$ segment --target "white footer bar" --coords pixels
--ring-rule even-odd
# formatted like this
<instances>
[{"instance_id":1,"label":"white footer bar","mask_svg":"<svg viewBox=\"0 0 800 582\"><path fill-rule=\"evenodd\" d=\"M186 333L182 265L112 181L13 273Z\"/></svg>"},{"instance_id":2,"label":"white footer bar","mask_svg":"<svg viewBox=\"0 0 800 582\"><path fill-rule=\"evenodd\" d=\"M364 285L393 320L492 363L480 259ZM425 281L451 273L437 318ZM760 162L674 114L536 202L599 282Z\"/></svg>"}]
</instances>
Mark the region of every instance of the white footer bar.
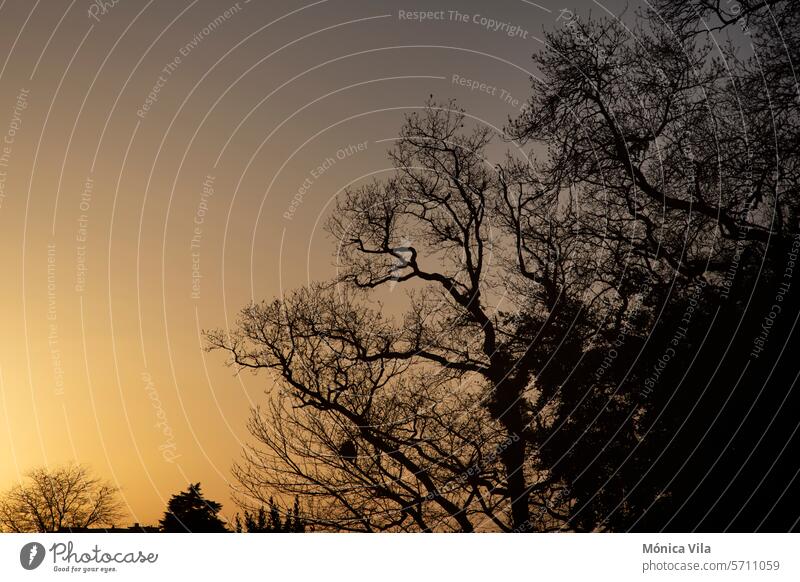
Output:
<instances>
[{"instance_id":1,"label":"white footer bar","mask_svg":"<svg viewBox=\"0 0 800 582\"><path fill-rule=\"evenodd\" d=\"M181 579L216 580L257 575L264 580L304 580L334 582L435 580L440 581L491 581L514 575L514 580L572 580L611 581L645 580L800 581L800 536L792 534L375 534L119 534L0 534L0 580L156 580Z\"/></svg>"}]
</instances>

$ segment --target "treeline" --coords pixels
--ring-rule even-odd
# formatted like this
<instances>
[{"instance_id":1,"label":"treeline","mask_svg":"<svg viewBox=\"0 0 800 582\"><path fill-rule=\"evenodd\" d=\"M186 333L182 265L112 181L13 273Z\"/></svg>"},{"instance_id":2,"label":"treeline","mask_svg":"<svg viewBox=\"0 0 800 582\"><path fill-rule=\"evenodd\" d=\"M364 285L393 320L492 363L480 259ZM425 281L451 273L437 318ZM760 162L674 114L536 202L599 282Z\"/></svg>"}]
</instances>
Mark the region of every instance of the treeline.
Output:
<instances>
[{"instance_id":1,"label":"treeline","mask_svg":"<svg viewBox=\"0 0 800 582\"><path fill-rule=\"evenodd\" d=\"M13 487L0 498L0 528L7 532L92 532L103 531L193 533L245 532L250 533L303 533L306 529L298 497L291 507L282 508L271 498L263 506L244 508L242 515L236 514L232 523L226 523L219 515L223 505L204 496L199 482L191 484L183 491L171 496L159 526L135 526L121 529L116 527L124 514L117 487L93 475L84 465L71 464L55 468L37 468L28 473L24 482Z\"/></svg>"}]
</instances>

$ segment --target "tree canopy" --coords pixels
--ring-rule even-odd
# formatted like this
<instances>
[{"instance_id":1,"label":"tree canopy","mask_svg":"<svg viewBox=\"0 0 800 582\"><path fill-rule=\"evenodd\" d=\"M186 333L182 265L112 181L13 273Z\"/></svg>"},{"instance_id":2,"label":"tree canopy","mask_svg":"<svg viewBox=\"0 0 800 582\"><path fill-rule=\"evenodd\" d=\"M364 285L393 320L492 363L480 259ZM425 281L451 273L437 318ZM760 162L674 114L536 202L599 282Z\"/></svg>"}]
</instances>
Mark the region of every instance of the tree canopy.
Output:
<instances>
[{"instance_id":1,"label":"tree canopy","mask_svg":"<svg viewBox=\"0 0 800 582\"><path fill-rule=\"evenodd\" d=\"M118 489L100 478L93 476L87 467L75 463L53 468L44 467L31 470L20 483L13 487L0 498L0 526L7 532L56 532L62 530L80 530L95 526L112 526L121 516L121 505L118 498Z\"/></svg>"},{"instance_id":2,"label":"tree canopy","mask_svg":"<svg viewBox=\"0 0 800 582\"><path fill-rule=\"evenodd\" d=\"M799 246L797 85L789 76L798 41L792 32L784 57L777 38L799 18L790 2L746 5L753 57L711 51L703 14L670 4L629 26L615 19L586 20L548 34L546 48L534 57L539 75L527 107L500 135L470 119L454 102L429 101L423 111L409 114L391 151L392 177L346 190L329 219L328 230L336 242L338 278L244 307L235 329L207 332L209 348L225 350L237 369L269 370L276 387L253 413L249 429L255 440L235 469L242 497L264 503L275 493L308 499L307 523L321 529L365 531L543 531L785 527L782 515L773 512L758 525L744 509L756 493L780 501L792 481L775 471L759 484L752 481L767 468L756 454L758 448L792 441L798 425L784 413L791 397L783 355L797 310L796 287L780 287ZM772 303L783 307L768 343L757 338ZM490 143L504 137L514 147L504 160L490 160ZM389 308L380 301L399 287L408 293ZM747 452L748 472L731 459L737 450ZM717 26L730 27L738 23L720 12Z\"/></svg>"}]
</instances>

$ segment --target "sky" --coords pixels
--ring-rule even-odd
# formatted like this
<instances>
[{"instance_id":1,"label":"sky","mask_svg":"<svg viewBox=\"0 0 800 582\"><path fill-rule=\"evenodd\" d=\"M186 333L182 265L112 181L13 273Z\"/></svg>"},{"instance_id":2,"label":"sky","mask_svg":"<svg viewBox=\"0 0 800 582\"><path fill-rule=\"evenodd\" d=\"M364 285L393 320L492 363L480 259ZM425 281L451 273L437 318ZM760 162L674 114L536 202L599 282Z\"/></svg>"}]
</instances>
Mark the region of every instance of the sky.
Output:
<instances>
[{"instance_id":1,"label":"sky","mask_svg":"<svg viewBox=\"0 0 800 582\"><path fill-rule=\"evenodd\" d=\"M533 53L542 48L543 31L563 25L573 15L621 13L622 3L491 2L395 2L368 0L268 1L8 0L0 4L0 236L2 334L0 338L0 489L11 487L32 467L78 461L120 487L128 522L156 524L170 495L199 480L207 496L223 503L223 516L232 519L231 466L240 456L250 410L273 387L267 375L235 374L221 354L204 352L201 330L233 326L238 309L251 300L270 299L304 284L334 277L334 244L322 226L343 189L387 176L392 168L386 156L406 114L421 107L430 94L441 101L453 98L477 121L499 129L517 114L530 92Z\"/></svg>"}]
</instances>

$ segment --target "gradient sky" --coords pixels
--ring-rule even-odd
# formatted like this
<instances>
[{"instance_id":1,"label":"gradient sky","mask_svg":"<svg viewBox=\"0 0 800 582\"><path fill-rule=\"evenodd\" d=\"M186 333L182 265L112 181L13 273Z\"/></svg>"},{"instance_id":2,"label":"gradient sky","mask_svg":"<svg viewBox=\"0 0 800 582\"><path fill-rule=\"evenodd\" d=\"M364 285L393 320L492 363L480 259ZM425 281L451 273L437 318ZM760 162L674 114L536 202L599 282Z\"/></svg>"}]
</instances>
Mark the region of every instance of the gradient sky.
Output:
<instances>
[{"instance_id":1,"label":"gradient sky","mask_svg":"<svg viewBox=\"0 0 800 582\"><path fill-rule=\"evenodd\" d=\"M481 122L501 128L530 94L531 54L541 48L542 30L554 27L562 7L582 14L620 11L622 3L572 5L521 0L495 2L279 1L106 1L106 8L88 0L11 0L0 3L0 140L0 259L2 263L0 368L0 486L5 490L32 466L79 460L120 486L132 521L156 523L170 495L199 480L209 497L222 501L226 518L237 510L230 500L230 466L240 455L250 408L270 385L263 374L234 376L221 354L203 352L199 329L231 325L242 304L333 275L333 244L320 227L338 192L350 185L388 173L387 152L406 112L421 106L430 93L442 101L453 97ZM444 11L444 19L420 23L399 16L414 10ZM519 28L513 36L472 21L476 14ZM485 92L454 82L454 76L487 84ZM306 192L288 220L294 195L308 178ZM315 177L310 173L330 158L335 161ZM467 22L451 17L450 9L467 16ZM143 111L152 90L159 91Z\"/></svg>"}]
</instances>

